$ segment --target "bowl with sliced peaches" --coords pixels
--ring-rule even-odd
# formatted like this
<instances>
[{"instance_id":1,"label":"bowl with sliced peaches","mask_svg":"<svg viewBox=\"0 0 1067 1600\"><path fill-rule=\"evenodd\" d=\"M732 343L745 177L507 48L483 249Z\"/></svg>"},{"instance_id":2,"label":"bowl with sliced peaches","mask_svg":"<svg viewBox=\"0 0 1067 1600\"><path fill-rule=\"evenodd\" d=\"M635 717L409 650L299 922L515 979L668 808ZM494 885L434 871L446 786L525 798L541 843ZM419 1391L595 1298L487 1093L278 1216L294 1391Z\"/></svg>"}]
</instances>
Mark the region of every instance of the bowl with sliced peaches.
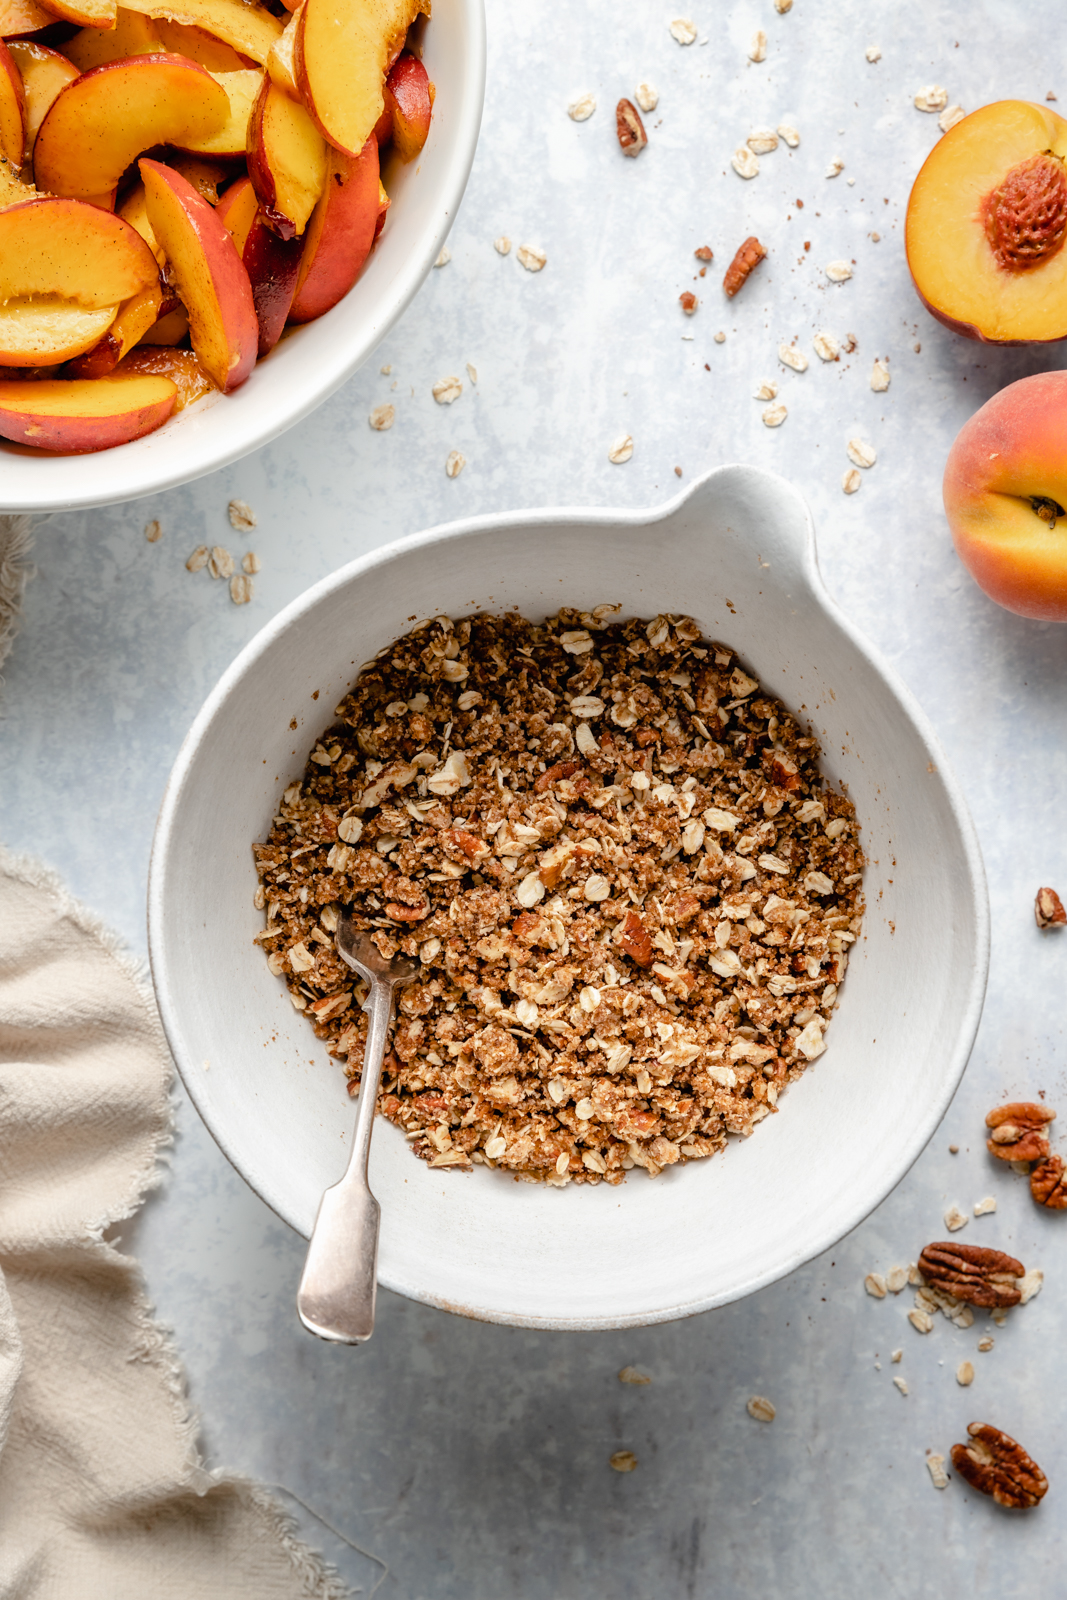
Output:
<instances>
[{"instance_id":1,"label":"bowl with sliced peaches","mask_svg":"<svg viewBox=\"0 0 1067 1600\"><path fill-rule=\"evenodd\" d=\"M484 22L481 0L436 0L431 21L429 0L299 0L291 11L270 0L0 0L0 501L6 510L66 509L135 498L208 473L263 445L313 410L359 367L404 311L431 267L455 218L477 143L484 87Z\"/></svg>"}]
</instances>

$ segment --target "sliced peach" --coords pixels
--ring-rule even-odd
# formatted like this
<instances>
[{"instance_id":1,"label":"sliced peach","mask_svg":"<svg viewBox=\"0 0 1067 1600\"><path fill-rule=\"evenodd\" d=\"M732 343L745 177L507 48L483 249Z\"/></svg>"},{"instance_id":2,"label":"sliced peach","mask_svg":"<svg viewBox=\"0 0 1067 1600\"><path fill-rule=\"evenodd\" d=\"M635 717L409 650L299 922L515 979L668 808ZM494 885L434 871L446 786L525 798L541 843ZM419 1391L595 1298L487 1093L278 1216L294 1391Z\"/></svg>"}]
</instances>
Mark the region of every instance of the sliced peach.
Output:
<instances>
[{"instance_id":1,"label":"sliced peach","mask_svg":"<svg viewBox=\"0 0 1067 1600\"><path fill-rule=\"evenodd\" d=\"M264 69L255 68L216 73L212 74L226 91L230 108L227 120L220 130L207 137L180 140L181 148L197 153L231 158L245 155L249 136L249 126L253 108L265 80Z\"/></svg>"},{"instance_id":2,"label":"sliced peach","mask_svg":"<svg viewBox=\"0 0 1067 1600\"><path fill-rule=\"evenodd\" d=\"M187 181L160 162L142 158L139 165L145 192L149 222L169 262L171 274L189 317L192 344L204 369L220 389L227 393L245 381L255 364L258 341L258 324L248 275L225 227L212 208Z\"/></svg>"},{"instance_id":3,"label":"sliced peach","mask_svg":"<svg viewBox=\"0 0 1067 1600\"><path fill-rule=\"evenodd\" d=\"M111 31L116 25L117 0L48 0L48 9L53 12L54 16L79 27L91 27Z\"/></svg>"},{"instance_id":4,"label":"sliced peach","mask_svg":"<svg viewBox=\"0 0 1067 1600\"><path fill-rule=\"evenodd\" d=\"M28 37L54 27L57 19L54 13L32 0L0 0L0 37L7 39Z\"/></svg>"},{"instance_id":5,"label":"sliced peach","mask_svg":"<svg viewBox=\"0 0 1067 1600\"><path fill-rule=\"evenodd\" d=\"M185 56L212 72L231 72L240 70L252 64L251 58L245 57L230 45L201 28L158 17L151 25L156 28L165 50Z\"/></svg>"},{"instance_id":6,"label":"sliced peach","mask_svg":"<svg viewBox=\"0 0 1067 1600\"><path fill-rule=\"evenodd\" d=\"M115 319L118 306L90 308L56 296L14 297L0 305L0 367L22 367L45 364L58 364L78 356L99 342Z\"/></svg>"},{"instance_id":7,"label":"sliced peach","mask_svg":"<svg viewBox=\"0 0 1067 1600\"><path fill-rule=\"evenodd\" d=\"M168 159L166 164L170 166L188 181L213 207L219 204L219 187L232 177L232 168L223 161L194 156L176 156Z\"/></svg>"},{"instance_id":8,"label":"sliced peach","mask_svg":"<svg viewBox=\"0 0 1067 1600\"><path fill-rule=\"evenodd\" d=\"M0 302L31 296L57 297L87 308L114 307L158 280L158 265L140 235L122 219L76 200L44 197L0 211Z\"/></svg>"},{"instance_id":9,"label":"sliced peach","mask_svg":"<svg viewBox=\"0 0 1067 1600\"><path fill-rule=\"evenodd\" d=\"M259 327L258 354L261 359L274 347L284 330L295 290L304 242L298 238L283 239L271 228L260 210L253 222L246 239L242 259L250 280Z\"/></svg>"},{"instance_id":10,"label":"sliced peach","mask_svg":"<svg viewBox=\"0 0 1067 1600\"><path fill-rule=\"evenodd\" d=\"M267 70L273 82L286 93L298 99L299 93L295 72L294 49L301 6L297 5L283 31L272 47L267 63Z\"/></svg>"},{"instance_id":11,"label":"sliced peach","mask_svg":"<svg viewBox=\"0 0 1067 1600\"><path fill-rule=\"evenodd\" d=\"M19 70L6 45L0 40L0 153L14 165L20 165L23 159L25 139L23 82Z\"/></svg>"},{"instance_id":12,"label":"sliced peach","mask_svg":"<svg viewBox=\"0 0 1067 1600\"><path fill-rule=\"evenodd\" d=\"M148 220L144 189L144 185L138 181L131 189L125 199L118 213L121 218L134 228L146 243L161 267L165 264L165 257Z\"/></svg>"},{"instance_id":13,"label":"sliced peach","mask_svg":"<svg viewBox=\"0 0 1067 1600\"><path fill-rule=\"evenodd\" d=\"M4 157L0 155L0 210L41 197L31 185L22 182L19 173L19 166L10 164Z\"/></svg>"},{"instance_id":14,"label":"sliced peach","mask_svg":"<svg viewBox=\"0 0 1067 1600\"><path fill-rule=\"evenodd\" d=\"M426 0L305 0L297 31L295 50L296 76L304 102L324 137L336 148L357 157L381 117L384 108L383 87L385 77L402 46L408 30L419 12L430 9Z\"/></svg>"},{"instance_id":15,"label":"sliced peach","mask_svg":"<svg viewBox=\"0 0 1067 1600\"><path fill-rule=\"evenodd\" d=\"M143 344L130 352L115 375L157 375L170 379L177 388L175 411L180 411L205 395L214 391L215 387L192 351L160 348L148 349Z\"/></svg>"},{"instance_id":16,"label":"sliced peach","mask_svg":"<svg viewBox=\"0 0 1067 1600\"><path fill-rule=\"evenodd\" d=\"M177 308L164 314L142 337L138 348L146 346L172 347L182 343L188 336L190 331L188 317L184 308L179 304Z\"/></svg>"},{"instance_id":17,"label":"sliced peach","mask_svg":"<svg viewBox=\"0 0 1067 1600\"><path fill-rule=\"evenodd\" d=\"M262 6L242 0L126 0L130 7L149 17L177 21L185 25L197 26L210 35L227 43L237 52L265 66L273 43L282 30L283 24Z\"/></svg>"},{"instance_id":18,"label":"sliced peach","mask_svg":"<svg viewBox=\"0 0 1067 1600\"><path fill-rule=\"evenodd\" d=\"M391 116L393 142L402 160L406 163L414 159L422 150L430 129L433 98L433 87L421 62L409 52L403 51L390 70L384 90L385 107Z\"/></svg>"},{"instance_id":19,"label":"sliced peach","mask_svg":"<svg viewBox=\"0 0 1067 1600\"><path fill-rule=\"evenodd\" d=\"M45 115L59 92L79 74L79 69L62 54L51 48L26 40L14 40L8 46L11 56L21 76L24 96L24 144L23 159L30 160L36 134Z\"/></svg>"},{"instance_id":20,"label":"sliced peach","mask_svg":"<svg viewBox=\"0 0 1067 1600\"><path fill-rule=\"evenodd\" d=\"M178 389L169 378L158 375L109 375L100 379L48 380L38 381L0 380L0 436L42 449L71 453L83 453L110 448L143 436L162 425L175 409Z\"/></svg>"},{"instance_id":21,"label":"sliced peach","mask_svg":"<svg viewBox=\"0 0 1067 1600\"><path fill-rule=\"evenodd\" d=\"M95 378L112 371L119 362L157 321L163 301L163 290L158 282L120 306L117 315L101 339L82 355L70 363L69 375L74 377Z\"/></svg>"},{"instance_id":22,"label":"sliced peach","mask_svg":"<svg viewBox=\"0 0 1067 1600\"><path fill-rule=\"evenodd\" d=\"M141 55L162 52L165 48L153 21L120 5L117 10L115 27L110 31L88 26L64 45L64 52L81 74L114 61Z\"/></svg>"},{"instance_id":23,"label":"sliced peach","mask_svg":"<svg viewBox=\"0 0 1067 1600\"><path fill-rule=\"evenodd\" d=\"M907 261L919 296L934 316L956 332L991 343L1028 343L1063 339L1067 330L1067 122L1047 107L1020 101L1000 101L972 113L956 125L934 147L915 180L906 216Z\"/></svg>"},{"instance_id":24,"label":"sliced peach","mask_svg":"<svg viewBox=\"0 0 1067 1600\"><path fill-rule=\"evenodd\" d=\"M204 69L180 56L152 54L115 61L83 74L59 94L41 125L34 151L34 171L38 187L63 196L93 196L114 189L128 166L147 148L159 144L178 144L207 136L221 128L230 114L229 98L221 84Z\"/></svg>"},{"instance_id":25,"label":"sliced peach","mask_svg":"<svg viewBox=\"0 0 1067 1600\"><path fill-rule=\"evenodd\" d=\"M283 239L302 234L323 189L326 177L326 145L303 105L289 97L267 77L255 103L248 127L247 170L270 222Z\"/></svg>"},{"instance_id":26,"label":"sliced peach","mask_svg":"<svg viewBox=\"0 0 1067 1600\"><path fill-rule=\"evenodd\" d=\"M302 323L316 319L334 306L351 289L372 247L380 205L379 148L372 134L359 157L354 159L332 149L325 188L308 226L296 289L289 315L291 322Z\"/></svg>"},{"instance_id":27,"label":"sliced peach","mask_svg":"<svg viewBox=\"0 0 1067 1600\"><path fill-rule=\"evenodd\" d=\"M244 247L249 231L259 209L259 202L250 178L246 176L239 179L227 189L218 204L216 214L231 236L238 254L243 256Z\"/></svg>"}]
</instances>

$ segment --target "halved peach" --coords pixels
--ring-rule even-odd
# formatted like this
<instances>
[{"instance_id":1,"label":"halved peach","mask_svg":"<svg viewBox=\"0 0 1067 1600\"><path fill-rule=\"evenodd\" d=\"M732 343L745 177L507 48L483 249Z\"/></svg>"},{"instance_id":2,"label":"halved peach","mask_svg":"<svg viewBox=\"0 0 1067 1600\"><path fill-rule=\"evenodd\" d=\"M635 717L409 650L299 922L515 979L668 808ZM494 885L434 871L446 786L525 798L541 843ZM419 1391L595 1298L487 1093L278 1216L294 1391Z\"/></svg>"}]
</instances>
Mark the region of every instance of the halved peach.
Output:
<instances>
[{"instance_id":1,"label":"halved peach","mask_svg":"<svg viewBox=\"0 0 1067 1600\"><path fill-rule=\"evenodd\" d=\"M33 0L0 0L0 37L5 39L30 37L56 25L56 15Z\"/></svg>"},{"instance_id":2,"label":"halved peach","mask_svg":"<svg viewBox=\"0 0 1067 1600\"><path fill-rule=\"evenodd\" d=\"M304 102L324 137L335 147L352 156L358 156L384 112L383 83L417 14L429 8L427 0L305 0L298 26L294 52L297 79Z\"/></svg>"},{"instance_id":3,"label":"halved peach","mask_svg":"<svg viewBox=\"0 0 1067 1600\"><path fill-rule=\"evenodd\" d=\"M84 453L105 449L136 439L161 426L175 409L178 391L173 381L161 375L113 374L97 379L0 380L0 436L42 449L71 453Z\"/></svg>"},{"instance_id":4,"label":"halved peach","mask_svg":"<svg viewBox=\"0 0 1067 1600\"><path fill-rule=\"evenodd\" d=\"M121 218L75 200L45 197L0 210L0 303L32 296L56 297L86 308L115 307L158 280L158 265L140 235Z\"/></svg>"},{"instance_id":5,"label":"halved peach","mask_svg":"<svg viewBox=\"0 0 1067 1600\"><path fill-rule=\"evenodd\" d=\"M1067 207L1067 121L1045 106L1010 100L993 103L965 117L935 145L913 184L906 220L907 261L919 296L937 319L955 331L986 342L1011 344L1050 341L1067 337Z\"/></svg>"},{"instance_id":6,"label":"halved peach","mask_svg":"<svg viewBox=\"0 0 1067 1600\"><path fill-rule=\"evenodd\" d=\"M215 387L192 351L157 348L149 349L142 345L128 353L115 375L155 375L165 377L175 384L177 391L175 411L180 411L205 395L214 391Z\"/></svg>"},{"instance_id":7,"label":"halved peach","mask_svg":"<svg viewBox=\"0 0 1067 1600\"><path fill-rule=\"evenodd\" d=\"M79 75L79 69L64 55L55 50L28 40L13 40L7 48L21 76L24 96L24 160L29 160L38 129L52 103L62 89Z\"/></svg>"},{"instance_id":8,"label":"halved peach","mask_svg":"<svg viewBox=\"0 0 1067 1600\"><path fill-rule=\"evenodd\" d=\"M226 91L229 102L229 115L223 126L210 136L198 138L184 138L176 142L182 148L195 153L231 158L245 155L249 136L249 126L253 107L265 80L263 68L255 68L212 73Z\"/></svg>"},{"instance_id":9,"label":"halved peach","mask_svg":"<svg viewBox=\"0 0 1067 1600\"><path fill-rule=\"evenodd\" d=\"M251 60L220 39L201 28L184 24L158 16L151 25L156 28L165 50L185 56L212 72L237 72L253 64Z\"/></svg>"},{"instance_id":10,"label":"halved peach","mask_svg":"<svg viewBox=\"0 0 1067 1600\"><path fill-rule=\"evenodd\" d=\"M19 70L6 45L0 40L0 153L14 165L21 165L23 158L25 139L23 83Z\"/></svg>"},{"instance_id":11,"label":"halved peach","mask_svg":"<svg viewBox=\"0 0 1067 1600\"><path fill-rule=\"evenodd\" d=\"M229 45L238 52L265 67L273 42L282 31L283 24L261 5L243 0L126 0L129 6L147 16L169 20L199 27L205 32Z\"/></svg>"},{"instance_id":12,"label":"halved peach","mask_svg":"<svg viewBox=\"0 0 1067 1600\"><path fill-rule=\"evenodd\" d=\"M139 163L150 225L168 260L171 274L189 317L192 344L205 370L219 388L228 393L246 380L255 363L258 343L258 325L249 279L230 236L212 207L178 174L156 160L142 159Z\"/></svg>"},{"instance_id":13,"label":"halved peach","mask_svg":"<svg viewBox=\"0 0 1067 1600\"><path fill-rule=\"evenodd\" d=\"M384 96L385 107L391 117L393 143L405 164L414 159L422 150L430 129L434 89L422 64L411 52L403 51L391 68L386 81Z\"/></svg>"},{"instance_id":14,"label":"halved peach","mask_svg":"<svg viewBox=\"0 0 1067 1600\"><path fill-rule=\"evenodd\" d=\"M270 223L283 239L302 234L323 189L326 177L326 145L304 107L277 87L268 76L255 103L248 127L248 172Z\"/></svg>"},{"instance_id":15,"label":"halved peach","mask_svg":"<svg viewBox=\"0 0 1067 1600\"><path fill-rule=\"evenodd\" d=\"M109 31L93 27L84 28L65 44L64 52L81 74L113 61L146 54L163 52L165 48L153 21L120 5L117 9L115 27Z\"/></svg>"},{"instance_id":16,"label":"halved peach","mask_svg":"<svg viewBox=\"0 0 1067 1600\"><path fill-rule=\"evenodd\" d=\"M58 296L13 297L0 304L0 367L24 367L47 364L59 364L78 356L99 342L114 321L119 307L113 305L97 308L85 307Z\"/></svg>"},{"instance_id":17,"label":"halved peach","mask_svg":"<svg viewBox=\"0 0 1067 1600\"><path fill-rule=\"evenodd\" d=\"M94 378L102 376L114 369L119 362L157 321L163 301L163 290L158 281L120 306L114 320L101 339L83 354L70 363L69 375L75 377Z\"/></svg>"},{"instance_id":18,"label":"halved peach","mask_svg":"<svg viewBox=\"0 0 1067 1600\"><path fill-rule=\"evenodd\" d=\"M184 58L167 54L150 54L113 62L83 74L60 93L41 124L34 150L34 175L38 187L65 196L94 196L115 188L128 166L148 147L203 138L223 127L231 111L226 90L209 72Z\"/></svg>"},{"instance_id":19,"label":"halved peach","mask_svg":"<svg viewBox=\"0 0 1067 1600\"><path fill-rule=\"evenodd\" d=\"M241 258L250 279L259 328L258 358L266 356L278 341L284 329L294 294L304 241L298 238L283 239L271 228L260 210L249 229Z\"/></svg>"},{"instance_id":20,"label":"halved peach","mask_svg":"<svg viewBox=\"0 0 1067 1600\"><path fill-rule=\"evenodd\" d=\"M238 254L243 256L244 247L249 231L259 209L259 202L250 178L241 177L225 191L218 204L216 214L231 236Z\"/></svg>"},{"instance_id":21,"label":"halved peach","mask_svg":"<svg viewBox=\"0 0 1067 1600\"><path fill-rule=\"evenodd\" d=\"M333 307L351 289L372 247L380 205L379 152L377 141L372 134L355 160L331 148L325 189L308 225L296 288L289 314L290 322L301 323L314 320Z\"/></svg>"}]
</instances>

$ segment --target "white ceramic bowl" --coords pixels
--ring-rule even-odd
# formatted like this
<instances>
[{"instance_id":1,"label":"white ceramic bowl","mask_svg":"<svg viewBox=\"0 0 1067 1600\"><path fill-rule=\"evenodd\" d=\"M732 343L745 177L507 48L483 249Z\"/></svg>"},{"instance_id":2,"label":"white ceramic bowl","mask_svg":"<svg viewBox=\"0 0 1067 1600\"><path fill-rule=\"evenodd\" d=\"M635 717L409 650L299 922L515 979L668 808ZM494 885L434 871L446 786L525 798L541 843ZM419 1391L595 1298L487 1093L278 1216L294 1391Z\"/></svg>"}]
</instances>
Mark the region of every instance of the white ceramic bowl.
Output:
<instances>
[{"instance_id":1,"label":"white ceramic bowl","mask_svg":"<svg viewBox=\"0 0 1067 1600\"><path fill-rule=\"evenodd\" d=\"M239 1172L280 1216L307 1237L323 1190L341 1175L354 1114L342 1075L251 941L261 924L250 844L265 837L282 788L302 773L306 755L361 663L408 628L410 617L516 606L536 620L560 606L620 601L626 614L691 613L709 635L728 641L769 688L809 716L823 742L827 772L848 783L863 829L869 909L822 1055L751 1138L706 1161L668 1170L653 1182L636 1170L620 1187L548 1189L482 1169L463 1175L432 1170L409 1154L400 1131L379 1118L371 1158L371 1184L382 1206L380 1282L418 1300L489 1320L561 1329L627 1326L674 1318L733 1300L773 1281L836 1242L889 1193L931 1137L961 1077L979 1020L987 969L988 914L980 855L964 804L922 711L830 600L819 578L811 519L800 496L782 480L750 467L724 467L654 513L568 510L477 519L406 539L345 567L298 598L249 644L215 688L185 741L163 799L148 890L151 961L164 1025L186 1084L208 1127Z\"/></svg>"},{"instance_id":2,"label":"white ceramic bowl","mask_svg":"<svg viewBox=\"0 0 1067 1600\"><path fill-rule=\"evenodd\" d=\"M433 15L423 34L423 61L437 89L429 138L418 160L406 168L394 155L383 172L392 201L385 228L355 287L337 306L317 321L289 331L269 357L258 363L247 383L230 396L210 395L141 440L98 453L76 456L53 455L0 441L0 508L13 512L70 509L137 498L205 475L259 448L313 411L359 368L400 317L426 277L456 217L475 152L483 106L485 71L485 26L482 0L434 0Z\"/></svg>"}]
</instances>

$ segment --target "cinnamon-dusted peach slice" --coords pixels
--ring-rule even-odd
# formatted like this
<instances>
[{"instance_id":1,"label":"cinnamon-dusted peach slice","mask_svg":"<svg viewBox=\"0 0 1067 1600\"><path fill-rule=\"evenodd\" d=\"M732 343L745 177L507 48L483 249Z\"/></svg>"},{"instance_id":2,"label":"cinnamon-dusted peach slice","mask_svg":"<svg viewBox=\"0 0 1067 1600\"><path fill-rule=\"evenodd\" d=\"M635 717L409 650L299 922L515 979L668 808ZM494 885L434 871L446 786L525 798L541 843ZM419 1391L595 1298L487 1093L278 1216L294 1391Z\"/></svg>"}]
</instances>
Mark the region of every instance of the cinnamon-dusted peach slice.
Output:
<instances>
[{"instance_id":1,"label":"cinnamon-dusted peach slice","mask_svg":"<svg viewBox=\"0 0 1067 1600\"><path fill-rule=\"evenodd\" d=\"M258 68L212 73L227 93L230 108L228 118L221 128L209 136L197 138L186 137L173 142L185 150L196 153L231 158L245 155L249 136L249 128L252 111L265 80L264 69Z\"/></svg>"},{"instance_id":2,"label":"cinnamon-dusted peach slice","mask_svg":"<svg viewBox=\"0 0 1067 1600\"><path fill-rule=\"evenodd\" d=\"M297 5L283 30L272 47L267 63L267 70L273 82L287 94L299 99L300 93L296 78L294 51L301 6Z\"/></svg>"},{"instance_id":3,"label":"cinnamon-dusted peach slice","mask_svg":"<svg viewBox=\"0 0 1067 1600\"><path fill-rule=\"evenodd\" d=\"M109 63L80 76L59 94L42 123L34 149L34 169L37 186L54 194L88 197L102 194L115 188L127 168L145 148L207 137L224 125L231 111L226 90L209 72L182 57L165 54L150 54Z\"/></svg>"},{"instance_id":4,"label":"cinnamon-dusted peach slice","mask_svg":"<svg viewBox=\"0 0 1067 1600\"><path fill-rule=\"evenodd\" d=\"M161 347L172 347L181 344L189 335L190 331L188 317L180 302L175 309L164 314L158 320L142 337L138 349L144 346Z\"/></svg>"},{"instance_id":5,"label":"cinnamon-dusted peach slice","mask_svg":"<svg viewBox=\"0 0 1067 1600\"><path fill-rule=\"evenodd\" d=\"M259 326L258 353L260 359L268 354L280 338L288 317L296 285L304 242L297 238L283 239L271 228L260 209L252 223L243 248L242 260L249 277Z\"/></svg>"},{"instance_id":6,"label":"cinnamon-dusted peach slice","mask_svg":"<svg viewBox=\"0 0 1067 1600\"><path fill-rule=\"evenodd\" d=\"M137 375L153 375L165 377L175 384L177 391L175 412L180 411L205 395L214 391L215 387L192 351L161 348L147 348L142 344L130 352L116 371L116 376Z\"/></svg>"},{"instance_id":7,"label":"cinnamon-dusted peach slice","mask_svg":"<svg viewBox=\"0 0 1067 1600\"><path fill-rule=\"evenodd\" d=\"M54 17L81 27L88 27L110 30L116 26L117 0L48 0L48 9L53 13Z\"/></svg>"},{"instance_id":8,"label":"cinnamon-dusted peach slice","mask_svg":"<svg viewBox=\"0 0 1067 1600\"><path fill-rule=\"evenodd\" d=\"M939 321L965 336L993 343L1024 343L1057 340L1067 336L1067 191L1067 121L1045 106L1013 100L994 103L970 114L945 134L929 155L913 185L907 213L906 244L909 268L921 300Z\"/></svg>"},{"instance_id":9,"label":"cinnamon-dusted peach slice","mask_svg":"<svg viewBox=\"0 0 1067 1600\"><path fill-rule=\"evenodd\" d=\"M330 149L326 184L307 228L297 284L288 318L296 324L316 319L334 306L354 284L371 249L374 240L380 205L379 154L377 141L372 134L359 157L354 159Z\"/></svg>"},{"instance_id":10,"label":"cinnamon-dusted peach slice","mask_svg":"<svg viewBox=\"0 0 1067 1600\"><path fill-rule=\"evenodd\" d=\"M305 0L298 25L295 46L296 78L307 109L330 144L355 158L381 118L384 107L383 87L386 75L401 49L407 32L419 12L430 9L426 0Z\"/></svg>"},{"instance_id":11,"label":"cinnamon-dusted peach slice","mask_svg":"<svg viewBox=\"0 0 1067 1600\"><path fill-rule=\"evenodd\" d=\"M79 69L66 56L51 48L26 40L12 40L8 47L11 57L21 76L24 96L24 160L30 158L38 129L53 101L63 89L79 75Z\"/></svg>"},{"instance_id":12,"label":"cinnamon-dusted peach slice","mask_svg":"<svg viewBox=\"0 0 1067 1600\"><path fill-rule=\"evenodd\" d=\"M88 308L114 307L158 281L158 265L141 236L122 219L76 200L44 196L0 211L0 303L29 296L54 297Z\"/></svg>"},{"instance_id":13,"label":"cinnamon-dusted peach slice","mask_svg":"<svg viewBox=\"0 0 1067 1600\"><path fill-rule=\"evenodd\" d=\"M326 177L326 144L303 106L280 90L269 78L265 79L249 120L247 154L249 174L269 221L283 239L301 235L323 190Z\"/></svg>"},{"instance_id":14,"label":"cinnamon-dusted peach slice","mask_svg":"<svg viewBox=\"0 0 1067 1600\"><path fill-rule=\"evenodd\" d=\"M152 18L177 21L185 25L193 25L229 45L240 54L265 66L273 43L282 31L283 24L264 7L244 0L126 0L130 8Z\"/></svg>"},{"instance_id":15,"label":"cinnamon-dusted peach slice","mask_svg":"<svg viewBox=\"0 0 1067 1600\"><path fill-rule=\"evenodd\" d=\"M13 165L20 165L23 159L25 138L24 119L24 93L21 75L6 45L0 40L0 153Z\"/></svg>"},{"instance_id":16,"label":"cinnamon-dusted peach slice","mask_svg":"<svg viewBox=\"0 0 1067 1600\"><path fill-rule=\"evenodd\" d=\"M244 56L230 45L201 28L176 22L162 17L158 17L148 24L156 29L166 51L183 55L210 71L223 73L241 70L254 64L251 58Z\"/></svg>"},{"instance_id":17,"label":"cinnamon-dusted peach slice","mask_svg":"<svg viewBox=\"0 0 1067 1600\"><path fill-rule=\"evenodd\" d=\"M409 52L403 51L388 74L384 94L385 109L390 113L392 140L401 158L406 163L414 159L422 150L430 129L434 89L421 62Z\"/></svg>"},{"instance_id":18,"label":"cinnamon-dusted peach slice","mask_svg":"<svg viewBox=\"0 0 1067 1600\"><path fill-rule=\"evenodd\" d=\"M244 247L249 231L259 209L259 201L250 178L246 176L239 179L229 187L218 202L216 214L227 230L234 243L238 255L243 255Z\"/></svg>"},{"instance_id":19,"label":"cinnamon-dusted peach slice","mask_svg":"<svg viewBox=\"0 0 1067 1600\"><path fill-rule=\"evenodd\" d=\"M162 425L176 408L177 386L164 375L111 375L97 379L0 380L0 437L54 452L85 453L109 448L143 436Z\"/></svg>"},{"instance_id":20,"label":"cinnamon-dusted peach slice","mask_svg":"<svg viewBox=\"0 0 1067 1600\"><path fill-rule=\"evenodd\" d=\"M142 159L139 165L145 192L148 220L170 266L170 273L189 317L192 344L201 364L218 387L227 393L245 381L255 364L258 342L258 324L248 275L226 229L211 206L178 174L158 161Z\"/></svg>"},{"instance_id":21,"label":"cinnamon-dusted peach slice","mask_svg":"<svg viewBox=\"0 0 1067 1600\"><path fill-rule=\"evenodd\" d=\"M0 0L0 38L6 39L30 37L56 25L56 15L32 0Z\"/></svg>"},{"instance_id":22,"label":"cinnamon-dusted peach slice","mask_svg":"<svg viewBox=\"0 0 1067 1600\"><path fill-rule=\"evenodd\" d=\"M114 321L118 310L117 305L95 308L83 306L57 296L14 297L0 304L0 368L57 365L78 356L98 343Z\"/></svg>"},{"instance_id":23,"label":"cinnamon-dusted peach slice","mask_svg":"<svg viewBox=\"0 0 1067 1600\"><path fill-rule=\"evenodd\" d=\"M69 375L73 377L94 378L101 377L114 369L121 360L157 322L163 302L163 290L158 281L120 306L114 320L101 339L88 350L70 363Z\"/></svg>"},{"instance_id":24,"label":"cinnamon-dusted peach slice","mask_svg":"<svg viewBox=\"0 0 1067 1600\"><path fill-rule=\"evenodd\" d=\"M120 5L117 9L115 27L110 30L89 27L76 34L62 49L81 74L111 62L140 55L163 52L165 48L153 21Z\"/></svg>"}]
</instances>

